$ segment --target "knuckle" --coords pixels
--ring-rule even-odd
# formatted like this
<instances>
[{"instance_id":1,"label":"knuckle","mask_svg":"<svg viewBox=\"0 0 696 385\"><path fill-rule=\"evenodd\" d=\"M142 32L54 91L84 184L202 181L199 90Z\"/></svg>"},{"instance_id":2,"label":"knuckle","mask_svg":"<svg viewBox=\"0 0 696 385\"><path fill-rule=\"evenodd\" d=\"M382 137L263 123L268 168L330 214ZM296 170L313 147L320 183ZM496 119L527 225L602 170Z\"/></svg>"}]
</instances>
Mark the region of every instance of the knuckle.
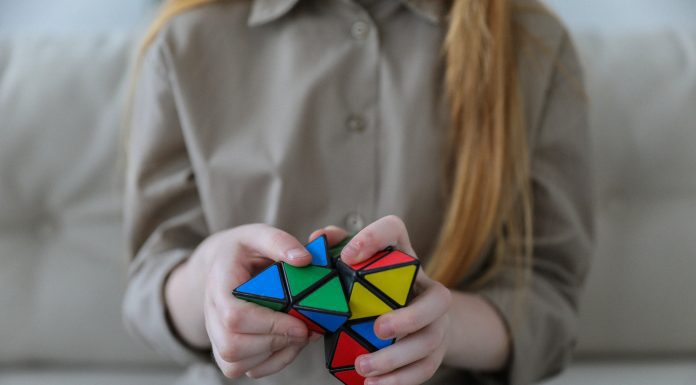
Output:
<instances>
[{"instance_id":1,"label":"knuckle","mask_svg":"<svg viewBox=\"0 0 696 385\"><path fill-rule=\"evenodd\" d=\"M238 358L238 351L234 346L228 345L230 346L226 345L225 346L221 346L219 352L220 356L224 361L229 362L235 362Z\"/></svg>"},{"instance_id":2,"label":"knuckle","mask_svg":"<svg viewBox=\"0 0 696 385\"><path fill-rule=\"evenodd\" d=\"M219 342L219 354L222 359L227 362L233 362L237 361L241 359L241 352L239 348L238 339L235 335L231 335L225 340Z\"/></svg>"},{"instance_id":3,"label":"knuckle","mask_svg":"<svg viewBox=\"0 0 696 385\"><path fill-rule=\"evenodd\" d=\"M385 355L381 357L377 356L374 362L375 369L385 372L395 369L398 363L395 358L388 355Z\"/></svg>"},{"instance_id":4,"label":"knuckle","mask_svg":"<svg viewBox=\"0 0 696 385\"><path fill-rule=\"evenodd\" d=\"M271 243L275 249L284 252L288 245L288 244L292 243L292 237L287 233L282 230L274 229L271 238Z\"/></svg>"},{"instance_id":5,"label":"knuckle","mask_svg":"<svg viewBox=\"0 0 696 385\"><path fill-rule=\"evenodd\" d=\"M294 354L288 354L284 356L283 356L280 361L280 366L279 370L286 367L287 366L292 362L294 358Z\"/></svg>"},{"instance_id":6,"label":"knuckle","mask_svg":"<svg viewBox=\"0 0 696 385\"><path fill-rule=\"evenodd\" d=\"M441 342L437 335L432 335L424 341L424 349L430 354L435 352L440 346Z\"/></svg>"},{"instance_id":7,"label":"knuckle","mask_svg":"<svg viewBox=\"0 0 696 385\"><path fill-rule=\"evenodd\" d=\"M286 335L279 335L272 338L271 343L270 349L273 351L276 351L288 345L289 341L289 337Z\"/></svg>"},{"instance_id":8,"label":"knuckle","mask_svg":"<svg viewBox=\"0 0 696 385\"><path fill-rule=\"evenodd\" d=\"M438 292L442 298L442 302L444 302L448 308L452 300L452 294L450 290L440 282L436 282L434 287Z\"/></svg>"},{"instance_id":9,"label":"knuckle","mask_svg":"<svg viewBox=\"0 0 696 385\"><path fill-rule=\"evenodd\" d=\"M438 343L438 347L442 345L445 340L445 336L446 337L444 328L440 327L439 326L436 330L436 340Z\"/></svg>"},{"instance_id":10,"label":"knuckle","mask_svg":"<svg viewBox=\"0 0 696 385\"><path fill-rule=\"evenodd\" d=\"M235 311L230 309L228 310L224 310L224 313L222 315L224 325L227 330L232 331L237 331L241 328L244 323L244 317L242 311Z\"/></svg>"},{"instance_id":11,"label":"knuckle","mask_svg":"<svg viewBox=\"0 0 696 385\"><path fill-rule=\"evenodd\" d=\"M356 246L361 249L374 249L378 247L377 240L377 235L372 228L367 227L361 231L359 237L356 241Z\"/></svg>"},{"instance_id":12,"label":"knuckle","mask_svg":"<svg viewBox=\"0 0 696 385\"><path fill-rule=\"evenodd\" d=\"M435 360L428 358L426 358L423 362L423 367L424 371L427 375L427 379L431 378L436 371L438 367L438 366Z\"/></svg>"},{"instance_id":13,"label":"knuckle","mask_svg":"<svg viewBox=\"0 0 696 385\"><path fill-rule=\"evenodd\" d=\"M241 366L232 364L233 365L224 365L221 369L222 372L225 377L231 379L235 379L240 377L244 374L244 370Z\"/></svg>"},{"instance_id":14,"label":"knuckle","mask_svg":"<svg viewBox=\"0 0 696 385\"><path fill-rule=\"evenodd\" d=\"M418 317L411 312L404 312L399 318L401 322L395 322L395 328L397 332L406 333L414 331L418 326Z\"/></svg>"},{"instance_id":15,"label":"knuckle","mask_svg":"<svg viewBox=\"0 0 696 385\"><path fill-rule=\"evenodd\" d=\"M278 318L274 316L269 318L269 322L268 327L267 334L281 334L278 331L279 325Z\"/></svg>"},{"instance_id":16,"label":"knuckle","mask_svg":"<svg viewBox=\"0 0 696 385\"><path fill-rule=\"evenodd\" d=\"M405 228L405 225L403 221L399 216L392 214L385 217L384 220L389 222L391 225L396 226L401 228Z\"/></svg>"},{"instance_id":17,"label":"knuckle","mask_svg":"<svg viewBox=\"0 0 696 385\"><path fill-rule=\"evenodd\" d=\"M388 385L404 385L405 383L399 376L393 375L394 376L389 376L384 379L384 383Z\"/></svg>"}]
</instances>

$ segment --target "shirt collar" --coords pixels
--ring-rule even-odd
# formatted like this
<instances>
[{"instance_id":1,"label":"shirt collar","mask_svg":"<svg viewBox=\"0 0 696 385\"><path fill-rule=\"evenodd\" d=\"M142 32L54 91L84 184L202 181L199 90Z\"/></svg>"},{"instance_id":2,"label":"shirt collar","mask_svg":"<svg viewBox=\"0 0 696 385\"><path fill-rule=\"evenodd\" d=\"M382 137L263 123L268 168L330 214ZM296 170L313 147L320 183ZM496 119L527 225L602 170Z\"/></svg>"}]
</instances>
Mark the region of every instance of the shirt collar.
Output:
<instances>
[{"instance_id":1,"label":"shirt collar","mask_svg":"<svg viewBox=\"0 0 696 385\"><path fill-rule=\"evenodd\" d=\"M251 11L247 22L251 26L261 25L277 19L288 13L300 0L253 0L251 7ZM445 18L448 0L399 0L409 9L418 15L435 24L441 23Z\"/></svg>"}]
</instances>

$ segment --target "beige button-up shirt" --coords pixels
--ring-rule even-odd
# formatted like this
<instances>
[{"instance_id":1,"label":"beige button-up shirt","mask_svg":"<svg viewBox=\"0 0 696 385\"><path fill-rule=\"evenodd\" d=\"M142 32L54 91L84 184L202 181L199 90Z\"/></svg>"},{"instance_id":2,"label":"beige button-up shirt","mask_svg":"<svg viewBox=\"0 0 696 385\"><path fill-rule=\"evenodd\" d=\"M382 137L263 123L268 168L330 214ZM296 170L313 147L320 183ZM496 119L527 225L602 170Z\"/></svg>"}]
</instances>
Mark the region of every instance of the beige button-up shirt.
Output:
<instances>
[{"instance_id":1,"label":"beige button-up shirt","mask_svg":"<svg viewBox=\"0 0 696 385\"><path fill-rule=\"evenodd\" d=\"M446 2L437 0L383 0L364 2L341 0L235 0L204 6L175 17L160 33L147 52L137 85L129 148L125 219L129 248L133 255L124 307L126 322L130 329L162 353L191 366L184 382L203 384L226 383L207 353L193 351L179 341L168 322L162 293L164 281L172 268L183 261L208 234L251 222L264 222L285 230L303 241L312 230L334 223L354 231L387 214L396 214L406 222L416 254L425 258L433 246L443 214L442 148L448 121L442 86L441 44L446 27ZM517 20L543 44L529 46L518 60L531 146L535 228L534 263L530 287L520 307L514 277L508 272L478 292L498 309L512 331L513 353L509 367L501 373L483 374L443 367L430 384L499 383L525 384L558 371L567 360L575 341L577 300L591 253L592 223L589 181L586 115L577 60L570 39L556 20L538 11L518 14ZM299 358L279 374L254 382L262 384L337 384L324 368L321 342L307 347ZM252 383L247 378L233 383Z\"/></svg>"}]
</instances>

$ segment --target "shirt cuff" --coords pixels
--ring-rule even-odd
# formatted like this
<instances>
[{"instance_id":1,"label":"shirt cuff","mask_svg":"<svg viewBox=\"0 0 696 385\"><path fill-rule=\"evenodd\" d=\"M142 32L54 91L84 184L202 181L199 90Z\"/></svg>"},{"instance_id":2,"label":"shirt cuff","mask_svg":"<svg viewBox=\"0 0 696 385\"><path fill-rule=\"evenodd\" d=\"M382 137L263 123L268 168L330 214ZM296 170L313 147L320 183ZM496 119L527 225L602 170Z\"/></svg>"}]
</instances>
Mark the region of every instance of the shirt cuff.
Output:
<instances>
[{"instance_id":1,"label":"shirt cuff","mask_svg":"<svg viewBox=\"0 0 696 385\"><path fill-rule=\"evenodd\" d=\"M187 365L193 363L208 363L212 361L210 350L199 350L184 343L174 330L169 318L164 296L164 283L173 269L186 260L191 254L191 250L174 250L158 255L150 255L140 261L136 260L132 263L129 275L129 282L123 303L124 322L127 330L133 335L141 339L160 354L169 358L182 365Z\"/></svg>"},{"instance_id":2,"label":"shirt cuff","mask_svg":"<svg viewBox=\"0 0 696 385\"><path fill-rule=\"evenodd\" d=\"M563 326L569 322L560 305L554 306L551 298L552 289L540 282L530 282L527 287L518 285L519 278L504 273L500 280L475 292L497 311L507 328L510 344L510 353L506 366L500 370L490 373L476 373L480 377L497 384L527 385L559 373L569 362L573 346L565 346L567 327Z\"/></svg>"},{"instance_id":3,"label":"shirt cuff","mask_svg":"<svg viewBox=\"0 0 696 385\"><path fill-rule=\"evenodd\" d=\"M476 377L485 377L489 383L518 385L526 383L521 380L525 377L520 372L520 358L521 354L518 350L520 344L517 338L520 334L518 330L513 330L512 325L513 316L510 311L511 307L510 301L507 297L511 294L504 291L496 287L479 290L476 294L490 305L499 316L502 321L507 333L509 344L509 354L503 367L499 370L494 372L480 373L476 373Z\"/></svg>"}]
</instances>

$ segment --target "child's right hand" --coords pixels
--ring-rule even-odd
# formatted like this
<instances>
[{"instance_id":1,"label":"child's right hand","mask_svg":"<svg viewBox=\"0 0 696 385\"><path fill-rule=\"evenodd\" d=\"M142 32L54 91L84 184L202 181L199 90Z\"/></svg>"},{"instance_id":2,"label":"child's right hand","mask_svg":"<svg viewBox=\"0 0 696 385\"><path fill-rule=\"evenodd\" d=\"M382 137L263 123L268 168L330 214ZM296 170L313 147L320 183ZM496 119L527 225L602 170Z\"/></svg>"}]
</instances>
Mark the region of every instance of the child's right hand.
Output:
<instances>
[{"instance_id":1,"label":"child's right hand","mask_svg":"<svg viewBox=\"0 0 696 385\"><path fill-rule=\"evenodd\" d=\"M209 337L215 361L226 377L235 378L245 374L250 377L257 378L278 372L290 363L310 340L310 333L303 322L289 315L271 310L236 298L231 294L234 289L275 261L283 261L296 266L308 265L311 261L311 256L300 242L288 233L265 224L248 224L215 234L202 243L191 258L194 268L200 275L197 281L203 283L205 328ZM319 335L312 335L311 340L318 339Z\"/></svg>"}]
</instances>

